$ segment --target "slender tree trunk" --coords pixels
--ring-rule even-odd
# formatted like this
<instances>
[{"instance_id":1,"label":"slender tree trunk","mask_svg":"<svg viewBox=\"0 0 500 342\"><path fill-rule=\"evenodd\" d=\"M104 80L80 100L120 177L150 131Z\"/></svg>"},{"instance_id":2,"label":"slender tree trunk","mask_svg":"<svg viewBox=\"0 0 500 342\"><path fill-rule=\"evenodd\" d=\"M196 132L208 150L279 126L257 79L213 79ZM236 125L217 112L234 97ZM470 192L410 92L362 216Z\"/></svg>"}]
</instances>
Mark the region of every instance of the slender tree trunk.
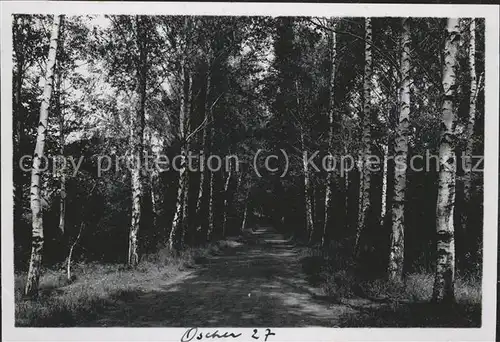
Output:
<instances>
[{"instance_id":1,"label":"slender tree trunk","mask_svg":"<svg viewBox=\"0 0 500 342\"><path fill-rule=\"evenodd\" d=\"M186 167L185 174L185 181L183 190L184 192L182 209L183 209L181 230L180 241L180 245L182 249L185 244L186 235L191 227L189 213L189 206L190 170ZM190 126L192 103L192 75L190 70L188 70L187 80L186 101L186 110L185 108L186 118L184 130L186 131L185 137L187 134L190 130ZM186 154L190 153L190 141L185 141Z\"/></svg>"},{"instance_id":2,"label":"slender tree trunk","mask_svg":"<svg viewBox=\"0 0 500 342\"><path fill-rule=\"evenodd\" d=\"M25 294L31 296L36 296L38 292L39 279L41 270L42 262L44 238L43 231L43 216L41 202L41 160L44 155L44 148L46 137L50 103L53 91L54 71L56 60L60 23L64 16L60 15L54 17L50 38L50 42L46 68L45 81L42 100L40 108L40 115L38 127L31 174L31 199L32 221L32 245L31 254L27 279L25 290Z\"/></svg>"},{"instance_id":3,"label":"slender tree trunk","mask_svg":"<svg viewBox=\"0 0 500 342\"><path fill-rule=\"evenodd\" d=\"M243 182L243 181L245 174L245 169L242 168L239 173L239 174L236 185L235 193L238 193ZM235 171L238 172L238 167L239 166L235 165Z\"/></svg>"},{"instance_id":4,"label":"slender tree trunk","mask_svg":"<svg viewBox=\"0 0 500 342\"><path fill-rule=\"evenodd\" d=\"M59 117L59 150L60 158L64 158L64 146L65 142L64 129L64 114L61 107L61 96L62 68L56 63L57 70L56 93L55 110ZM59 173L60 183L60 192L59 205L60 209L59 218L59 229L62 235L64 235L65 229L66 188L66 179L65 170L60 169ZM59 50L61 50L61 46L63 45L62 36L63 28L63 24L61 21L60 30L61 33Z\"/></svg>"},{"instance_id":5,"label":"slender tree trunk","mask_svg":"<svg viewBox=\"0 0 500 342\"><path fill-rule=\"evenodd\" d=\"M209 174L209 197L208 220L207 241L209 241L212 239L214 230L215 228L215 201L214 199L215 193L214 189L215 185L215 179L214 172L210 171Z\"/></svg>"},{"instance_id":6,"label":"slender tree trunk","mask_svg":"<svg viewBox=\"0 0 500 342\"><path fill-rule=\"evenodd\" d=\"M151 173L150 186L150 193L151 199L152 213L153 217L152 220L152 224L153 228L156 228L157 224L158 212L157 210L158 206L158 201L156 188L157 188L158 183L157 179L158 175L155 171Z\"/></svg>"},{"instance_id":7,"label":"slender tree trunk","mask_svg":"<svg viewBox=\"0 0 500 342\"><path fill-rule=\"evenodd\" d=\"M148 189L150 193L151 205L151 210L152 218L151 223L155 233L155 237L161 234L157 228L158 210L158 200L159 202L158 194L159 174L157 169L153 168L150 172L149 177L149 187ZM153 147L153 133L150 127L147 131L147 139L149 146ZM156 151L152 150L152 151L157 158Z\"/></svg>"},{"instance_id":8,"label":"slender tree trunk","mask_svg":"<svg viewBox=\"0 0 500 342\"><path fill-rule=\"evenodd\" d=\"M66 203L66 177L64 169L60 176L60 208L59 229L62 235L65 233L65 225ZM60 152L61 156L64 156L64 136L62 132L63 126L63 120L61 117L61 124L60 122L61 132L61 139L60 143L61 145Z\"/></svg>"},{"instance_id":9,"label":"slender tree trunk","mask_svg":"<svg viewBox=\"0 0 500 342\"><path fill-rule=\"evenodd\" d=\"M249 201L250 187L247 191L245 198L244 207L244 213L241 227L241 231L242 233L245 229L247 224L248 211L249 207Z\"/></svg>"},{"instance_id":10,"label":"slender tree trunk","mask_svg":"<svg viewBox=\"0 0 500 342\"><path fill-rule=\"evenodd\" d=\"M80 239L85 225L85 221L82 221L80 227L78 234L73 242L70 247L67 259L66 269L67 279L69 281L71 281L71 267L72 257L74 250ZM86 211L86 204L88 204L88 202L82 204L82 208L81 208L83 215L83 217L85 217ZM98 183L96 182L93 186L89 192L88 197L89 199L92 194Z\"/></svg>"},{"instance_id":11,"label":"slender tree trunk","mask_svg":"<svg viewBox=\"0 0 500 342\"><path fill-rule=\"evenodd\" d=\"M185 247L186 241L186 237L189 232L189 190L189 173L186 169L185 176L184 191L182 207L182 216L181 223L180 236L179 241L181 249Z\"/></svg>"},{"instance_id":12,"label":"slender tree trunk","mask_svg":"<svg viewBox=\"0 0 500 342\"><path fill-rule=\"evenodd\" d=\"M177 245L176 240L177 240L177 236L178 231L182 224L182 219L184 198L184 194L185 172L185 166L181 166L179 170L179 178L177 196L176 203L176 207L172 224L172 227L169 236L168 245L171 250L175 249Z\"/></svg>"},{"instance_id":13,"label":"slender tree trunk","mask_svg":"<svg viewBox=\"0 0 500 342\"><path fill-rule=\"evenodd\" d=\"M328 105L329 117L329 140L328 151L333 157L334 140L335 136L334 127L335 114L334 109L334 89L336 65L336 35L333 30L329 32L330 52L330 69L331 67L329 78L329 101ZM327 173L327 180L325 192L325 213L323 231L321 245L324 247L326 243L328 228L331 224L332 197L335 184L334 179L334 171L332 170ZM332 20L331 25L332 29L336 28Z\"/></svg>"},{"instance_id":14,"label":"slender tree trunk","mask_svg":"<svg viewBox=\"0 0 500 342\"><path fill-rule=\"evenodd\" d=\"M301 129L301 141L303 153L303 161L304 183L305 209L306 209L306 229L308 236L309 242L311 242L313 236L314 230L314 222L312 209L311 192L310 176L309 171L307 160L305 152L306 151L305 146L305 134L302 127Z\"/></svg>"},{"instance_id":15,"label":"slender tree trunk","mask_svg":"<svg viewBox=\"0 0 500 342\"><path fill-rule=\"evenodd\" d=\"M215 227L215 177L214 172L209 170L208 174L209 178L208 199L208 218L207 241L209 241L212 239ZM210 125L208 131L208 139L209 143L208 146L210 152L213 152L214 145L213 136L214 138L213 129L213 125ZM210 119L213 120L212 114L210 109Z\"/></svg>"},{"instance_id":16,"label":"slender tree trunk","mask_svg":"<svg viewBox=\"0 0 500 342\"><path fill-rule=\"evenodd\" d=\"M248 204L245 204L244 214L243 217L241 229L241 232L243 232L246 227L247 222L248 208Z\"/></svg>"},{"instance_id":17,"label":"slender tree trunk","mask_svg":"<svg viewBox=\"0 0 500 342\"><path fill-rule=\"evenodd\" d=\"M388 163L388 145L386 144L382 144L383 154L383 167L382 182L381 205L381 210L380 223L381 227L383 227L385 222L386 213L387 201L387 191Z\"/></svg>"},{"instance_id":18,"label":"slender tree trunk","mask_svg":"<svg viewBox=\"0 0 500 342\"><path fill-rule=\"evenodd\" d=\"M439 155L439 167L438 192L436 212L437 248L436 273L432 299L436 303L451 303L455 301L454 292L455 260L454 225L453 217L454 213L456 172L455 139L455 108L454 104L456 81L455 69L458 62L457 57L460 37L459 26L459 18L447 18L447 34L445 43L443 73L442 80L444 95L442 106L442 116Z\"/></svg>"},{"instance_id":19,"label":"slender tree trunk","mask_svg":"<svg viewBox=\"0 0 500 342\"><path fill-rule=\"evenodd\" d=\"M226 236L227 222L227 217L229 209L230 195L230 187L232 176L232 168L230 163L229 167L229 171L225 182L224 191L224 206L223 219L222 232L222 236L224 237Z\"/></svg>"},{"instance_id":20,"label":"slender tree trunk","mask_svg":"<svg viewBox=\"0 0 500 342\"><path fill-rule=\"evenodd\" d=\"M345 230L349 232L351 226L350 221L350 215L349 194L349 181L350 183L349 170L350 166L346 165L344 172L344 195L345 221ZM346 143L344 143L344 155L347 156L348 152Z\"/></svg>"},{"instance_id":21,"label":"slender tree trunk","mask_svg":"<svg viewBox=\"0 0 500 342\"><path fill-rule=\"evenodd\" d=\"M464 158L463 193L464 191L464 209L461 216L462 218L462 235L466 236L468 221L469 204L471 196L472 164L472 156L474 145L474 139L473 135L474 131L476 112L476 107L478 88L475 63L475 42L476 44L475 33L476 27L474 18L470 22L469 59L470 87L469 100L469 109L468 122L466 134L466 148Z\"/></svg>"},{"instance_id":22,"label":"slender tree trunk","mask_svg":"<svg viewBox=\"0 0 500 342\"><path fill-rule=\"evenodd\" d=\"M372 82L372 27L371 18L365 18L365 61L364 74L363 119L363 133L362 137L363 149L363 179L361 192L361 202L359 210L355 244L355 254L358 255L360 239L362 232L366 227L367 221L367 215L371 206L370 199L371 175L369 165L369 159L371 152L371 104Z\"/></svg>"},{"instance_id":23,"label":"slender tree trunk","mask_svg":"<svg viewBox=\"0 0 500 342\"><path fill-rule=\"evenodd\" d=\"M316 196L317 194L316 187L313 180L312 182L310 179L311 187L311 196L312 210L313 222L316 222L317 217L316 202Z\"/></svg>"},{"instance_id":24,"label":"slender tree trunk","mask_svg":"<svg viewBox=\"0 0 500 342\"><path fill-rule=\"evenodd\" d=\"M181 144L181 163L179 170L178 190L177 194L176 207L169 239L169 246L171 249L175 249L182 238L182 233L185 217L182 216L187 210L184 209L184 203L187 203L186 195L187 193L187 173L186 166L187 148L185 140L186 136L187 116L186 109L187 111L187 106L189 86L187 83L189 82L189 77L187 67L184 63L181 68L181 72L183 76L183 89L180 96L179 128ZM181 239L177 238L176 234L181 234Z\"/></svg>"},{"instance_id":25,"label":"slender tree trunk","mask_svg":"<svg viewBox=\"0 0 500 342\"><path fill-rule=\"evenodd\" d=\"M362 208L363 200L363 183L364 179L363 174L363 165L364 155L362 150L361 149L358 153L358 165L359 179L358 200L358 212L357 221L358 223L361 219Z\"/></svg>"},{"instance_id":26,"label":"slender tree trunk","mask_svg":"<svg viewBox=\"0 0 500 342\"><path fill-rule=\"evenodd\" d=\"M138 236L141 220L141 207L143 195L143 188L141 170L141 166L143 151L143 146L145 119L145 103L147 75L147 62L146 37L145 16L136 16L135 20L137 39L136 43L139 51L136 82L134 107L134 112L131 116L131 136L130 134L132 152L132 156L134 160L131 172L132 203L131 224L129 234L128 265L134 267L138 264L139 260L137 249L138 245Z\"/></svg>"},{"instance_id":27,"label":"slender tree trunk","mask_svg":"<svg viewBox=\"0 0 500 342\"><path fill-rule=\"evenodd\" d=\"M210 89L211 77L210 70L207 70L207 74L205 91L204 114L205 125L204 125L203 129L202 146L205 156L207 152L207 142L209 131L209 126L211 118L209 111L209 105ZM206 176L207 171L203 168L200 175L200 183L196 207L196 218L200 226L204 224L201 220L202 205L206 186L205 184Z\"/></svg>"},{"instance_id":28,"label":"slender tree trunk","mask_svg":"<svg viewBox=\"0 0 500 342\"><path fill-rule=\"evenodd\" d=\"M311 197L311 192L310 177L308 165L307 161L305 137L305 132L304 121L300 125L300 134L302 153L303 166L304 178L304 197L305 203L306 225L306 230L308 237L310 243L314 234L314 221L312 204ZM299 114L301 111L300 97L299 84L299 80L297 79L295 80L296 102L296 109Z\"/></svg>"},{"instance_id":29,"label":"slender tree trunk","mask_svg":"<svg viewBox=\"0 0 500 342\"><path fill-rule=\"evenodd\" d=\"M398 124L396 129L395 150L394 187L391 213L392 217L392 224L390 252L389 258L388 275L390 280L395 281L401 280L403 276L404 256L405 209L406 178L408 146L408 131L410 119L410 72L411 68L410 61L411 39L409 18L402 18L403 32L401 38L402 47L401 62L401 77L402 82L399 95L400 108Z\"/></svg>"},{"instance_id":30,"label":"slender tree trunk","mask_svg":"<svg viewBox=\"0 0 500 342\"><path fill-rule=\"evenodd\" d=\"M67 256L66 272L67 280L70 281L71 281L71 265L72 257L74 249L78 243L80 239L84 226L84 223L83 220L80 226L79 232L77 236L71 245L70 250L69 248L68 258Z\"/></svg>"}]
</instances>

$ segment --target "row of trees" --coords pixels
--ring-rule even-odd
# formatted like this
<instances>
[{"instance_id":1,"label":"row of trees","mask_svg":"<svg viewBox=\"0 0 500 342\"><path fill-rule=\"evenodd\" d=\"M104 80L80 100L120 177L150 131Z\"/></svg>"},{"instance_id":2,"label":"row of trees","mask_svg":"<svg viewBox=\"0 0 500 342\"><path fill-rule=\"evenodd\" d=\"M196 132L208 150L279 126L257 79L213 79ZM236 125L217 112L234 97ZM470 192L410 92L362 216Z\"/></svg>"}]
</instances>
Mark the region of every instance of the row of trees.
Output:
<instances>
[{"instance_id":1,"label":"row of trees","mask_svg":"<svg viewBox=\"0 0 500 342\"><path fill-rule=\"evenodd\" d=\"M53 223L54 199L58 198L59 233L51 238L60 251L69 249L68 274L73 250L80 238L96 239L100 232L85 233L84 226L92 225L95 207L108 195L131 192L127 263L133 267L138 264L140 227L148 231L142 236L147 242L142 246L146 252L164 243L174 250L180 250L187 244L199 244L225 235L234 189L250 192L248 180L234 174L235 164L218 174L204 170L199 175L189 172L183 159L178 175L173 171L144 170L139 163L120 160L122 154L142 162L145 154L187 155L191 150L223 155L251 148L254 143L247 135L248 125L259 126L260 118L252 113L263 112L255 100L259 90L263 44L266 39L262 31L267 19L119 16L103 18L58 16L54 18L18 15L14 17L15 68L26 68L27 72L14 74L14 83L19 86L18 96L29 95L31 100L40 99L38 132L22 128L15 142L14 168L20 172L19 159L35 144L30 187L26 183L25 174L19 172L16 182L16 215L20 226L27 219L32 221L32 245L26 294L36 295L44 250L43 217L49 217L49 226ZM79 173L71 176L72 190L66 190L66 179L71 174L70 169L48 175L42 162L46 155L59 155L63 157L85 157ZM113 157L113 166L118 165L123 172L110 173L100 177L96 174L97 158L99 154ZM28 94L23 84L36 81L43 70L45 80L42 94ZM77 216L82 224L65 219L81 207L82 203L87 210ZM29 187L32 218L26 217L25 192ZM24 110L22 102L16 108L15 116L19 125ZM50 25L51 30L47 55L45 29ZM28 48L36 49L37 55L30 57ZM16 240L23 243L22 235L17 232ZM37 109L28 107L30 117ZM246 198L239 198L240 205L246 202ZM65 227L68 223L74 227L69 231ZM120 208L110 208L114 211L125 211ZM22 65L27 57L32 60Z\"/></svg>"},{"instance_id":2,"label":"row of trees","mask_svg":"<svg viewBox=\"0 0 500 342\"><path fill-rule=\"evenodd\" d=\"M314 244L347 246L359 268L377 269L396 282L416 268L437 268L433 300L452 303L455 266L454 227L458 220L457 248L461 269L473 270L481 259L480 245L482 218L475 214L482 205L481 175L471 172L471 156L482 150L482 84L484 27L479 19L350 18L180 17L125 16L55 18L19 15L14 17L14 169L22 155L33 153L30 187L23 172L15 176L16 261L22 264L28 240L26 222L31 221L32 243L26 294L36 295L43 254L51 263L65 258L69 270L74 247L80 245L79 258L119 261L125 253L130 267L138 264L141 255L165 245L175 251L238 233L262 213L272 220L275 227ZM189 172L184 158L179 171L146 170L136 162L127 170L120 155L141 161L145 155L187 156L192 151L221 155L237 154L244 163L218 172ZM261 170L262 178L250 169L253 153L260 148L273 152L284 151L292 158L288 174ZM319 156L350 154L360 157L358 168L346 171L321 172L313 169L304 152L319 151ZM86 156L76 176L67 169L52 175L42 172L43 156ZM439 161L424 172L409 168L409 156L427 153L439 154ZM112 155L113 171L99 176L96 171L100 154ZM369 167L373 155L384 161L378 172ZM456 177L462 178L461 201L455 200ZM39 92L38 78L45 77L43 92ZM31 218L25 207L30 192ZM457 170L458 160L464 160L466 168ZM44 241L52 247L44 251ZM129 244L124 254L125 238Z\"/></svg>"},{"instance_id":3,"label":"row of trees","mask_svg":"<svg viewBox=\"0 0 500 342\"><path fill-rule=\"evenodd\" d=\"M476 77L476 25L474 19L463 20L453 19L438 22L439 36L444 42L444 47L434 43L431 48L442 51L438 59L431 59L425 43L429 40L411 33L412 26L416 32L427 35L431 23L408 18L388 22L379 32L397 33L398 40L386 41L374 38L372 19L366 18L364 22L364 38L345 29L346 23L341 21L310 19L306 20L307 25L318 27L329 34L329 71L326 80L326 111L329 129L325 153L336 154L352 149L354 143L349 139L334 141L335 134L339 137L354 124L358 127L359 151L361 163L359 170L357 218L353 248L355 258L359 260L361 249L379 248L379 258L388 253L387 274L392 281L400 281L404 278L405 260L405 232L409 225L408 175L415 177L415 171L410 168L409 153L422 154L424 150L438 150L439 159L436 163L436 179L433 186L425 186L426 190L437 191L437 203L434 214L437 239L430 238L430 244L437 243L436 270L433 300L437 302L454 302L455 253L454 226L455 193L457 172L463 180L463 201L459 202L461 212L459 219L461 244L458 251L463 255L477 254L481 233L471 231L473 221L471 208L478 209L478 203L471 203L472 158L476 145L475 127L476 109L480 85ZM354 85L360 116L339 116L339 112L352 110L353 98L337 95L336 78L342 47L335 39L338 34L354 37L364 42L364 70L358 74L359 85ZM325 198L322 243L329 240L340 227L338 216L332 213L332 208L340 206L344 210L349 210L339 202L332 205L338 196L349 200L349 173L345 173L344 197L339 192L343 184L334 172L329 172L323 182ZM316 118L314 95L308 94L310 116L304 116L300 102L303 98L297 88L289 90L290 101L296 100L294 123L298 128L298 137L303 151L308 149L304 141L310 140L309 146L319 147L314 143L325 132L314 127L317 122L325 122L323 118ZM312 213L318 189L311 189L311 173L304 155L303 164L306 229L311 243L314 239L316 227L321 226ZM304 57L296 54L296 60L291 59L295 46L289 45L281 57L285 66L280 66L284 85L294 79L297 85L307 66ZM379 215L375 214L374 183L371 165L373 156L381 154L384 161L381 174ZM434 131L434 143L414 129L422 125L421 119L433 121L441 131ZM386 223L389 227L390 241L382 241L375 235L383 235ZM283 115L289 112L292 105L284 100L282 106ZM390 197L390 219L385 218L388 193ZM280 39L287 40L293 33L290 28ZM457 161L456 150L462 148L461 163ZM380 247L376 244L389 244L389 250ZM390 50L398 51L399 55L390 54ZM387 161L390 149L392 163ZM388 163L393 172L389 177ZM377 67L373 67L375 53ZM464 169L457 169L457 165L464 165ZM388 183L393 188L387 192ZM362 86L362 98L358 95ZM438 94L433 100L431 93ZM295 74L288 74L291 68ZM288 22L283 27L291 27ZM385 131L379 131L385 125Z\"/></svg>"}]
</instances>

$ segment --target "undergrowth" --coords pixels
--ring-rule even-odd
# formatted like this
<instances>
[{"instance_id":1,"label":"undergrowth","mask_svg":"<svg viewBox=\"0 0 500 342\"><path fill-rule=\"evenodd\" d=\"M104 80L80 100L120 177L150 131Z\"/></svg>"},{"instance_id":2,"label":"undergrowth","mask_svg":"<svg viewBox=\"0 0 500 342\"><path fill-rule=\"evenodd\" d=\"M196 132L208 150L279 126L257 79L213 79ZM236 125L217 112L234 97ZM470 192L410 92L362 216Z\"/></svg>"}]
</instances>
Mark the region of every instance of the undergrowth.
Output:
<instances>
[{"instance_id":1,"label":"undergrowth","mask_svg":"<svg viewBox=\"0 0 500 342\"><path fill-rule=\"evenodd\" d=\"M26 273L16 273L15 278L15 310L16 326L30 326L34 327L49 326L76 326L81 322L91 320L97 317L102 310L122 294L134 291L145 291L154 288L167 280L175 277L185 271L207 261L209 256L218 255L223 249L236 246L237 242L233 241L219 241L204 247L187 249L178 254L174 254L165 248L155 253L143 256L137 268L131 269L123 265L113 264L86 263L82 262L72 265L72 273L77 277L72 281L68 281L62 269L44 269L40 281L38 298L34 299L25 298L23 294L26 278Z\"/></svg>"},{"instance_id":2,"label":"undergrowth","mask_svg":"<svg viewBox=\"0 0 500 342\"><path fill-rule=\"evenodd\" d=\"M456 303L450 308L437 305L431 303L432 293L434 282L434 274L424 271L407 274L404 280L400 282L392 282L381 276L371 279L360 277L356 270L356 265L352 258L345 256L351 254L346 250L344 242L333 244L326 250L319 248L304 248L302 254L302 266L311 283L321 288L324 295L335 302L350 305L359 310L355 314L345 315L342 325L349 326L409 327L414 326L459 327L475 327L481 325L481 275L473 272L457 272L455 280L455 291ZM360 299L364 299L363 304L356 307Z\"/></svg>"}]
</instances>

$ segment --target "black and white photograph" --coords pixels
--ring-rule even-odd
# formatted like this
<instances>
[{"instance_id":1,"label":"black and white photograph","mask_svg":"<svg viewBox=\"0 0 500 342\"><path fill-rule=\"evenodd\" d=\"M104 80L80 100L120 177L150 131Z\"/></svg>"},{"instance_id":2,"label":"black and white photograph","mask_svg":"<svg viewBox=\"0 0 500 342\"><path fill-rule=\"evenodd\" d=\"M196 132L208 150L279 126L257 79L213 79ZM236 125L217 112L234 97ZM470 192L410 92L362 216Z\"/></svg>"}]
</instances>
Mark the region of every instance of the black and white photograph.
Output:
<instances>
[{"instance_id":1,"label":"black and white photograph","mask_svg":"<svg viewBox=\"0 0 500 342\"><path fill-rule=\"evenodd\" d=\"M498 6L371 5L283 4L190 3L164 4L14 2L2 4L2 312L6 340L142 340L183 341L215 340L242 341L375 340L495 340L496 313L498 170Z\"/></svg>"}]
</instances>

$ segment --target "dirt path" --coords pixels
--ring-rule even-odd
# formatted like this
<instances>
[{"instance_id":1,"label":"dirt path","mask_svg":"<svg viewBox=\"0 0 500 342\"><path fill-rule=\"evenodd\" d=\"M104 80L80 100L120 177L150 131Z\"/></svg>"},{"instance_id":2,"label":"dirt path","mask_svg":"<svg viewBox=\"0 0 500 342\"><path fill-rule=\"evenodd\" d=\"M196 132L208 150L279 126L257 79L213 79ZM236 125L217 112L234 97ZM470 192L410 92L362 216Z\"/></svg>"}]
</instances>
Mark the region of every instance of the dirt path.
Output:
<instances>
[{"instance_id":1,"label":"dirt path","mask_svg":"<svg viewBox=\"0 0 500 342\"><path fill-rule=\"evenodd\" d=\"M302 270L298 253L298 248L268 227L262 227L248 236L246 243L226 250L223 255L212 257L198 268L162 285L159 289L150 292L130 294L127 299L121 300L100 315L100 317L88 326L146 326L165 327L198 326L225 326L256 327L260 326L287 327L321 326L334 327L338 325L340 316L355 311L351 307L327 302L317 298L321 295L320 290L309 285Z\"/></svg>"}]
</instances>

